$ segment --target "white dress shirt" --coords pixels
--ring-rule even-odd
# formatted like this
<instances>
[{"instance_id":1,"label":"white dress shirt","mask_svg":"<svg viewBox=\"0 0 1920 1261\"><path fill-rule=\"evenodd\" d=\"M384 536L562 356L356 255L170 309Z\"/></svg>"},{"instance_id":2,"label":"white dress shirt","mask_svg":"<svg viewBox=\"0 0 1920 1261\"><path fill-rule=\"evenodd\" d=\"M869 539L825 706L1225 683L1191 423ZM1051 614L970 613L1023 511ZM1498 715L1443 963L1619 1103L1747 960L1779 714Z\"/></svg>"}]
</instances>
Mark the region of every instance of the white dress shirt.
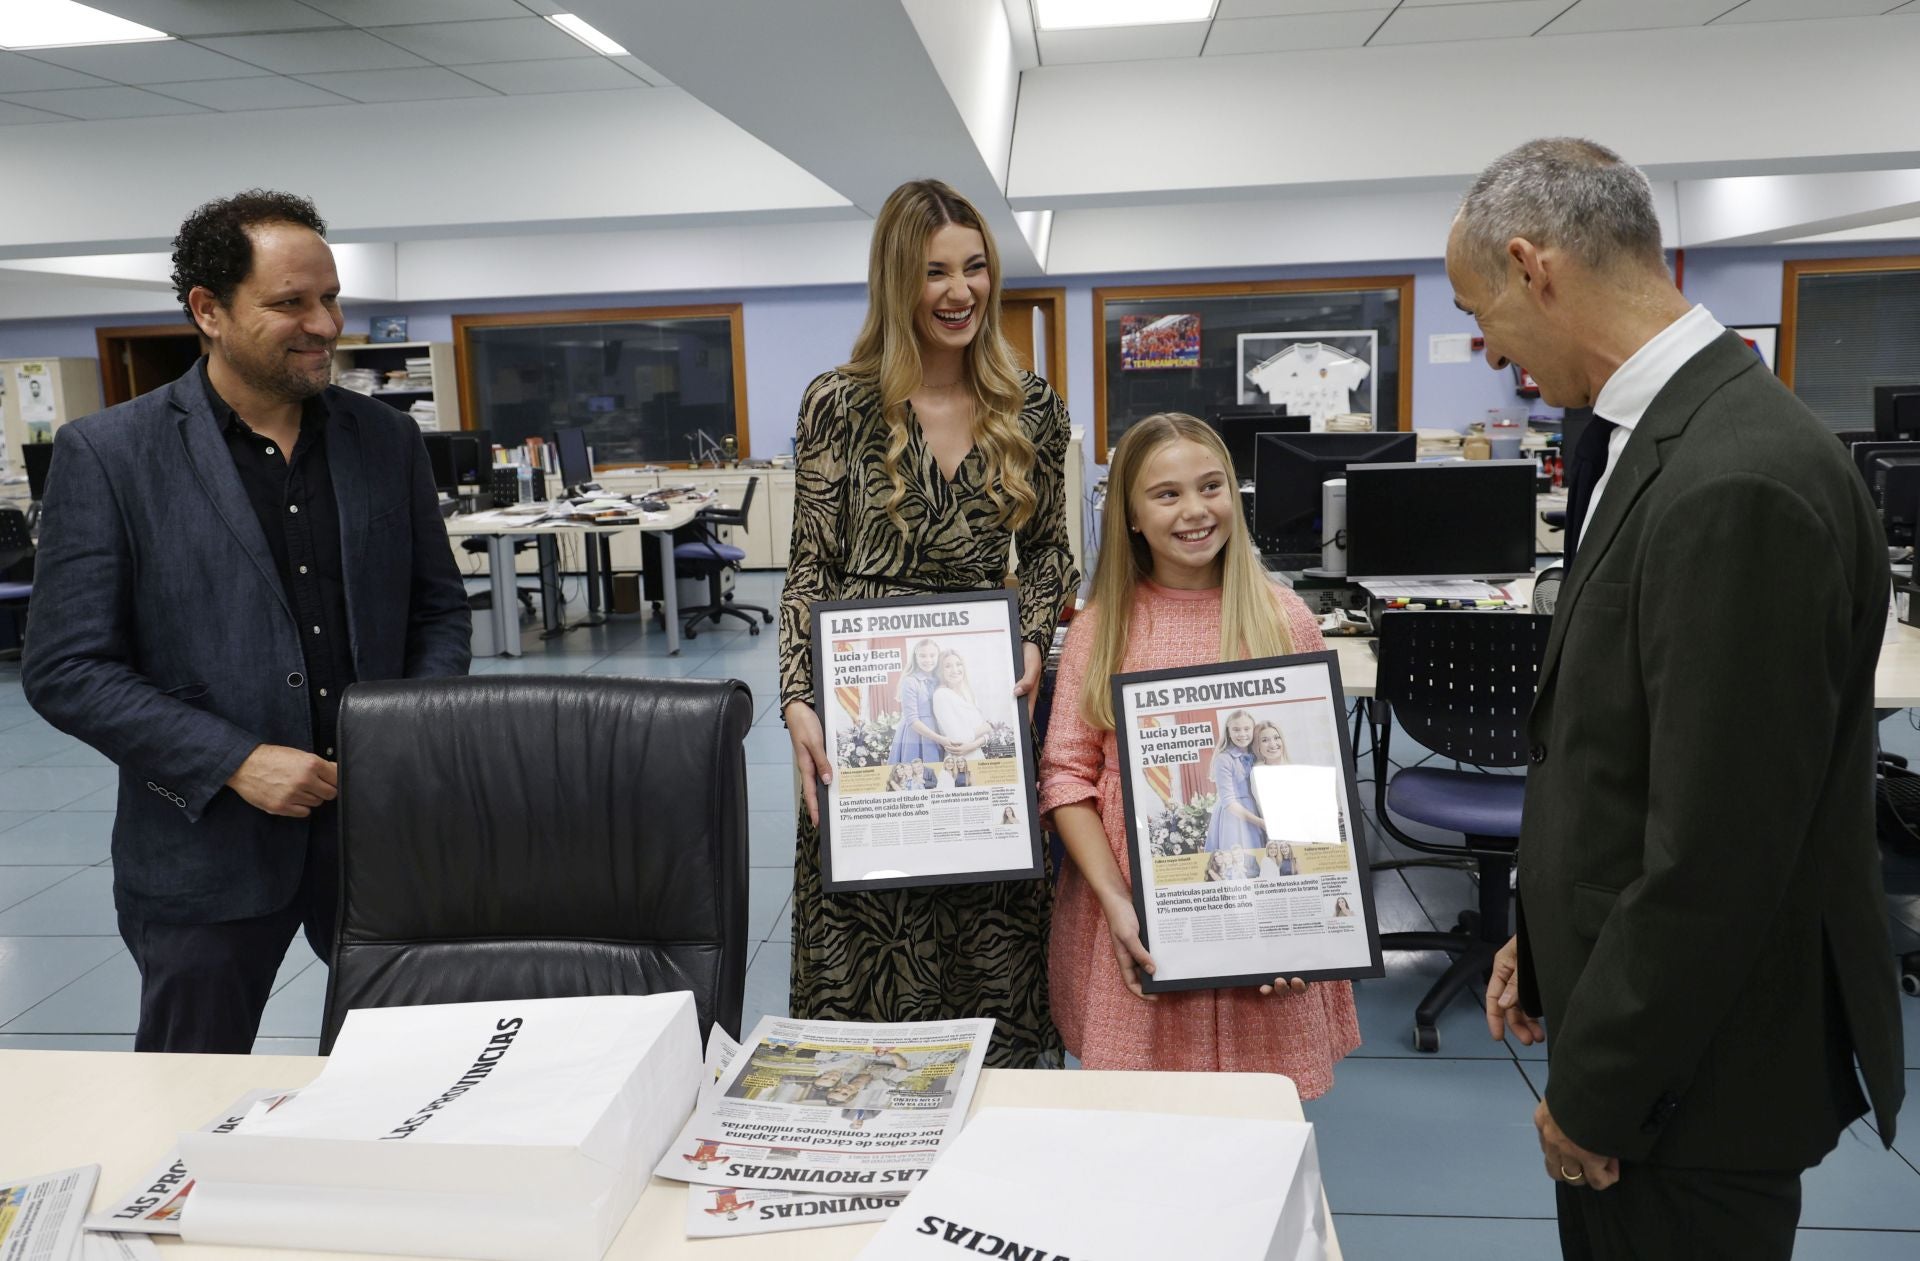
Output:
<instances>
[{"instance_id":1,"label":"white dress shirt","mask_svg":"<svg viewBox=\"0 0 1920 1261\"><path fill-rule=\"evenodd\" d=\"M1617 427L1610 436L1606 466L1589 502L1584 523L1595 521L1599 504L1631 434L1659 393L1686 363L1726 331L1703 306L1698 304L1655 336L1625 361L1606 383L1592 405L1595 416L1612 422Z\"/></svg>"}]
</instances>

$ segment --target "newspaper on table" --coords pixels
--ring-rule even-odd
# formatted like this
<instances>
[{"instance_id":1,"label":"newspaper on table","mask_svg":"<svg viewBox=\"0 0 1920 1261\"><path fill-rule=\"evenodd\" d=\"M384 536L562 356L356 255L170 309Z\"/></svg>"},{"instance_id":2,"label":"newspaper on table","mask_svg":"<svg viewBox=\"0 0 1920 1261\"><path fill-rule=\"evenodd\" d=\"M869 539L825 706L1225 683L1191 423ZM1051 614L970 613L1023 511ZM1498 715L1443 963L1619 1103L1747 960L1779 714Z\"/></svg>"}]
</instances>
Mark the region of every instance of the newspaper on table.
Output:
<instances>
[{"instance_id":1,"label":"newspaper on table","mask_svg":"<svg viewBox=\"0 0 1920 1261\"><path fill-rule=\"evenodd\" d=\"M100 1166L91 1164L17 1181L0 1182L0 1261L62 1261L75 1255L82 1230L82 1221L97 1181Z\"/></svg>"},{"instance_id":2,"label":"newspaper on table","mask_svg":"<svg viewBox=\"0 0 1920 1261\"><path fill-rule=\"evenodd\" d=\"M1383 974L1361 819L1336 654L1321 652L1113 676L1112 687L1135 911L1156 970L1140 980L1147 992L1265 984L1281 976L1318 980L1354 979Z\"/></svg>"},{"instance_id":3,"label":"newspaper on table","mask_svg":"<svg viewBox=\"0 0 1920 1261\"><path fill-rule=\"evenodd\" d=\"M862 1193L832 1195L809 1192L696 1185L688 1188L685 1231L690 1238L735 1236L885 1220L900 1201L899 1197ZM708 1086L703 1086L703 1094L712 1093L740 1047L720 1026L715 1025L709 1036L706 1061Z\"/></svg>"},{"instance_id":4,"label":"newspaper on table","mask_svg":"<svg viewBox=\"0 0 1920 1261\"><path fill-rule=\"evenodd\" d=\"M738 1190L858 1191L872 1195L904 1191L920 1180L964 1122L993 1029L992 1019L882 1024L792 1020L769 1016L761 1019L714 1089L703 1094L691 1118L654 1172L664 1178Z\"/></svg>"},{"instance_id":5,"label":"newspaper on table","mask_svg":"<svg viewBox=\"0 0 1920 1261\"><path fill-rule=\"evenodd\" d=\"M861 1253L858 1261L948 1261L966 1255L1112 1261L1162 1261L1166 1258L1204 1258L1208 1261L1325 1261L1328 1230L1312 1126L1303 1122L1078 1110L985 1108L973 1120L925 1181L916 1186ZM1212 1183L1200 1195L1190 1178L1155 1176L1145 1168L1155 1154L1166 1160L1204 1162Z\"/></svg>"},{"instance_id":6,"label":"newspaper on table","mask_svg":"<svg viewBox=\"0 0 1920 1261\"><path fill-rule=\"evenodd\" d=\"M182 1158L177 1145L134 1187L106 1207L86 1217L85 1226L90 1231L180 1234L180 1217L195 1181ZM285 1089L250 1090L200 1128L200 1132L221 1135L233 1132L256 1103L264 1103L270 1111L296 1093Z\"/></svg>"},{"instance_id":7,"label":"newspaper on table","mask_svg":"<svg viewBox=\"0 0 1920 1261\"><path fill-rule=\"evenodd\" d=\"M999 590L814 603L811 611L817 711L835 774L821 794L820 829L822 884L828 892L1038 878L1043 868L1028 722L1014 691L1024 661L1016 592Z\"/></svg>"}]
</instances>

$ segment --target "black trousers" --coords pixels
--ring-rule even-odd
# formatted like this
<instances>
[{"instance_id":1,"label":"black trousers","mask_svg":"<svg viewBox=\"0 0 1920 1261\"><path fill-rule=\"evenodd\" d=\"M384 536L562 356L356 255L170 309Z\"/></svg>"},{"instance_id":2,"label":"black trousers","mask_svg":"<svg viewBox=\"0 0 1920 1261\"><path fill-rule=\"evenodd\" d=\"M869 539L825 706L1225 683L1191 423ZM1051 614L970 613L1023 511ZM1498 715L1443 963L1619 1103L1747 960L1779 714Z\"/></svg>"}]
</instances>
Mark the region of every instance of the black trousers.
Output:
<instances>
[{"instance_id":1,"label":"black trousers","mask_svg":"<svg viewBox=\"0 0 1920 1261\"><path fill-rule=\"evenodd\" d=\"M204 924L170 924L119 915L119 928L142 978L136 1051L250 1054L275 977L295 932L304 927L309 944L324 964L329 963L336 921L339 856L335 806L331 802L312 814L303 879L292 901L276 912L248 919Z\"/></svg>"},{"instance_id":2,"label":"black trousers","mask_svg":"<svg viewBox=\"0 0 1920 1261\"><path fill-rule=\"evenodd\" d=\"M1619 1183L1601 1193L1561 1183L1556 1186L1559 1231L1564 1261L1775 1261L1790 1261L1801 1207L1801 1171L1767 1172L1697 1170L1623 1164Z\"/></svg>"}]
</instances>

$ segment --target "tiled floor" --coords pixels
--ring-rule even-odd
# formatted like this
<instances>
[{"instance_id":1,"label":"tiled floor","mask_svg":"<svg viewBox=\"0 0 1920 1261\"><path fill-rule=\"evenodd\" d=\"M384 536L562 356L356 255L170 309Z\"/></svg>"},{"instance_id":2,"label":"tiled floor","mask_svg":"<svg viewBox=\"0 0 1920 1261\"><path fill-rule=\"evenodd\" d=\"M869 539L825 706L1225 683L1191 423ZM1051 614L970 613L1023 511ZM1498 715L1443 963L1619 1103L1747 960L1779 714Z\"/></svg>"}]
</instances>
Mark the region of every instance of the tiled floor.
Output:
<instances>
[{"instance_id":1,"label":"tiled floor","mask_svg":"<svg viewBox=\"0 0 1920 1261\"><path fill-rule=\"evenodd\" d=\"M1307 1106L1347 1257L1534 1261L1556 1253L1551 1186L1543 1177L1529 1116L1545 1077L1544 1053L1489 1041L1475 1009L1463 1000L1443 1020L1441 1054L1417 1056L1409 1046L1411 1007L1442 962L1435 956L1390 955L1388 977L1358 986L1365 1046L1339 1069L1333 1091ZM108 851L114 772L96 753L43 724L24 704L16 666L0 664L0 1047L115 1048L130 1047L138 979L113 925ZM678 659L665 656L661 635L630 618L544 643L528 631L524 658L481 660L475 672L633 673L742 678L756 696L756 723L749 735L752 956L747 980L746 1021L786 1009L793 832L791 758L775 707L777 674L774 630L752 637L738 623L700 634ZM1920 1257L1920 1104L1908 1104L1895 1155L1861 1122L1807 1181L1799 1256L1810 1261L1888 1261ZM315 1047L326 973L298 940L282 966L256 1049L309 1054ZM1446 927L1473 898L1468 877L1448 870L1408 869L1380 874L1375 891L1384 929ZM1920 1095L1920 1000L1905 999L1909 1096ZM1882 725L1887 747L1920 758L1920 732L1899 714ZM1920 898L1894 908L1905 949L1920 941ZM772 605L779 578L762 574L742 579L740 598Z\"/></svg>"}]
</instances>

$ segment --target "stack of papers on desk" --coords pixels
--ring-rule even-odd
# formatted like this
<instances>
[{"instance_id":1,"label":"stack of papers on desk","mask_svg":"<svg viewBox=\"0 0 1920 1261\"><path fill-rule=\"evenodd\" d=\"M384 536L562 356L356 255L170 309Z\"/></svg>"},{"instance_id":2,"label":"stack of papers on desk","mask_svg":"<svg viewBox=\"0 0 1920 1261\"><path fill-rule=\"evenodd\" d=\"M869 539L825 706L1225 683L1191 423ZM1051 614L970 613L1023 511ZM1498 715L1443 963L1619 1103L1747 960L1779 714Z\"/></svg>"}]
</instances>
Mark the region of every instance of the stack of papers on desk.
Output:
<instances>
[{"instance_id":1,"label":"stack of papers on desk","mask_svg":"<svg viewBox=\"0 0 1920 1261\"><path fill-rule=\"evenodd\" d=\"M1408 580L1402 581L1361 579L1355 581L1373 597L1385 600L1402 599L1414 601L1492 601L1502 603L1513 603L1509 592L1503 587L1488 582L1466 579L1440 580Z\"/></svg>"},{"instance_id":2,"label":"stack of papers on desk","mask_svg":"<svg viewBox=\"0 0 1920 1261\"><path fill-rule=\"evenodd\" d=\"M230 1135L183 1133L179 1151L198 1179L181 1220L183 1239L196 1242L523 1261L598 1261L629 1215L652 1168L689 1112L701 1083L700 1050L691 993L529 1000L353 1010L325 1068L316 1080L272 1111L258 1104Z\"/></svg>"},{"instance_id":3,"label":"stack of papers on desk","mask_svg":"<svg viewBox=\"0 0 1920 1261\"><path fill-rule=\"evenodd\" d=\"M922 1183L915 1187L859 1256L860 1261L950 1261L966 1255L1096 1258L1100 1261L1164 1261L1168 1258L1204 1258L1208 1261L1324 1261L1327 1229L1312 1127L1308 1123L1118 1112L993 1108L980 1110ZM1216 1170L1196 1181L1190 1169Z\"/></svg>"}]
</instances>

